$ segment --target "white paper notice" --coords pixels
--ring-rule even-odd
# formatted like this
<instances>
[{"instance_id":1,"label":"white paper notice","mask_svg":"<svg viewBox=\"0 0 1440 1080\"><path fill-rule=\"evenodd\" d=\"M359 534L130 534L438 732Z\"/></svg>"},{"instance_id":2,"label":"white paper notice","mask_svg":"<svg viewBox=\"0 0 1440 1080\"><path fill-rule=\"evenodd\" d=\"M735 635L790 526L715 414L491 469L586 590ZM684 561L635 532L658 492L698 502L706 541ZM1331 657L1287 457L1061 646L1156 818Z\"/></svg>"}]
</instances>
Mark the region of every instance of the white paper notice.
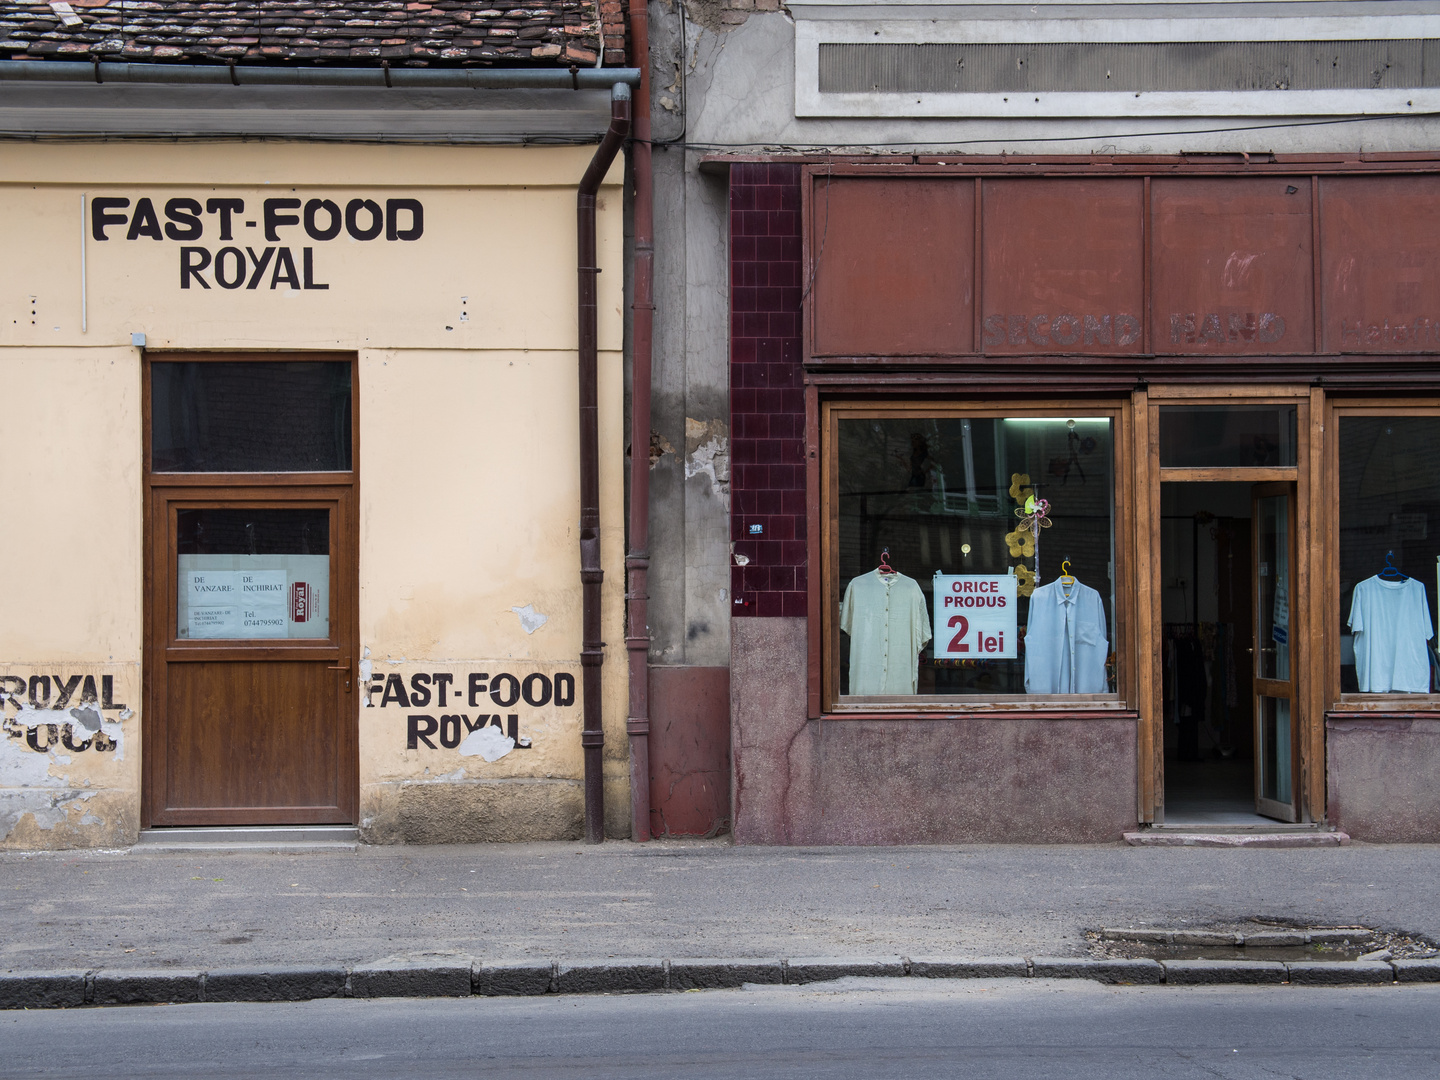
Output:
<instances>
[{"instance_id":1,"label":"white paper notice","mask_svg":"<svg viewBox=\"0 0 1440 1080\"><path fill-rule=\"evenodd\" d=\"M1013 659L1018 657L1017 606L1018 578L1010 575L945 575L937 571L934 577L933 597L934 619L934 656L938 659Z\"/></svg>"},{"instance_id":2,"label":"white paper notice","mask_svg":"<svg viewBox=\"0 0 1440 1080\"><path fill-rule=\"evenodd\" d=\"M308 555L179 555L180 593L177 613L178 637L193 639L226 639L323 638L329 636L328 557Z\"/></svg>"}]
</instances>

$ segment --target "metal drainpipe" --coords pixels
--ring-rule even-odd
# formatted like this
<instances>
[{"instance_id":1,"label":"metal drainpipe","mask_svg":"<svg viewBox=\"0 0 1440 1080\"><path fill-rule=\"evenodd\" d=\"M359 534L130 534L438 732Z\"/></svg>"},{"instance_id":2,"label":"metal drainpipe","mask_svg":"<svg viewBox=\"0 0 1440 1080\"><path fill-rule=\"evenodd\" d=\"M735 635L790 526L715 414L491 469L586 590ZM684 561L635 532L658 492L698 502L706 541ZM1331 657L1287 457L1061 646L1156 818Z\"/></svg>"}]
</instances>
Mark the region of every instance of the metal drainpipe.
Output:
<instances>
[{"instance_id":1,"label":"metal drainpipe","mask_svg":"<svg viewBox=\"0 0 1440 1080\"><path fill-rule=\"evenodd\" d=\"M631 839L640 843L651 839L648 674L648 563L649 485L652 370L654 230L647 0L630 0L632 63L641 73L634 113L634 135L631 152L634 177L631 454L630 469L629 550L626 557L628 616L626 639L629 663L629 714L626 720L630 754Z\"/></svg>"},{"instance_id":2,"label":"metal drainpipe","mask_svg":"<svg viewBox=\"0 0 1440 1080\"><path fill-rule=\"evenodd\" d=\"M628 85L617 82L612 89L612 121L579 185L577 204L578 234L577 264L579 295L579 415L581 503L580 536L582 596L582 668L583 724L581 739L584 754L585 842L602 843L604 836L603 745L601 686L603 647L601 636L601 584L603 580L600 544L597 361L597 302L596 193L630 130L631 94Z\"/></svg>"}]
</instances>

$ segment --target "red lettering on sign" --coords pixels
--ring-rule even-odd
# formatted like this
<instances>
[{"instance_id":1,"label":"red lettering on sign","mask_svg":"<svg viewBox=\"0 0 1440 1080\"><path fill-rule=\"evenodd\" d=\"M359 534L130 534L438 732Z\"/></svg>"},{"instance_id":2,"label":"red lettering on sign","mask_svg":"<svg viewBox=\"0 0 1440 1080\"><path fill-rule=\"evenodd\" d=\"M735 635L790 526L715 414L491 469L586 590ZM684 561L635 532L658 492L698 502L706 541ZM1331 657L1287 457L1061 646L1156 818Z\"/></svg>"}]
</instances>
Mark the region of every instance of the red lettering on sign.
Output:
<instances>
[{"instance_id":1,"label":"red lettering on sign","mask_svg":"<svg viewBox=\"0 0 1440 1080\"><path fill-rule=\"evenodd\" d=\"M952 638L948 648L948 652L969 652L969 645L961 641L968 632L968 621L963 615L955 615L950 618L947 625L953 628L958 624L960 628L956 635Z\"/></svg>"}]
</instances>

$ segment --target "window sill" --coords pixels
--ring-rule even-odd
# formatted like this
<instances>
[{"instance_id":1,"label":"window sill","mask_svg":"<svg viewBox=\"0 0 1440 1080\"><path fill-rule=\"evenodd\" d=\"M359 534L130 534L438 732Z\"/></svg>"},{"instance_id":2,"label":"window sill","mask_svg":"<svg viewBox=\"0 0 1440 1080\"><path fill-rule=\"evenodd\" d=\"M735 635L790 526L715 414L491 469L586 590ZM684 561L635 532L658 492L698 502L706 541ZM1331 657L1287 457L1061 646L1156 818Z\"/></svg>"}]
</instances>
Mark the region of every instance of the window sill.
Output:
<instances>
[{"instance_id":1,"label":"window sill","mask_svg":"<svg viewBox=\"0 0 1440 1080\"><path fill-rule=\"evenodd\" d=\"M1331 706L1330 712L1347 712L1354 713L1377 712L1389 713L1402 712L1440 712L1440 694L1387 693L1383 694L1342 694L1339 701Z\"/></svg>"},{"instance_id":2,"label":"window sill","mask_svg":"<svg viewBox=\"0 0 1440 1080\"><path fill-rule=\"evenodd\" d=\"M1004 695L986 698L963 698L947 695L917 695L900 698L889 696L843 696L823 713L825 719L950 719L960 717L1040 716L1067 719L1091 715L1106 719L1135 712L1117 694L1101 695Z\"/></svg>"}]
</instances>

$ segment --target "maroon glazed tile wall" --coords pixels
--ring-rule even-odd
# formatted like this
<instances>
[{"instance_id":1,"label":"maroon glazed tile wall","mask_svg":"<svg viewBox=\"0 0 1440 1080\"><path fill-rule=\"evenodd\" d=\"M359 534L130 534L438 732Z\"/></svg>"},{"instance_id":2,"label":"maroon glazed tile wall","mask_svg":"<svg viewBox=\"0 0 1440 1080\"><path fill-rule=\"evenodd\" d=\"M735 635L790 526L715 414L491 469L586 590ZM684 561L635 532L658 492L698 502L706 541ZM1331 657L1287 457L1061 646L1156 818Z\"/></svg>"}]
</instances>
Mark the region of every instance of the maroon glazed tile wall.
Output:
<instances>
[{"instance_id":1,"label":"maroon glazed tile wall","mask_svg":"<svg viewBox=\"0 0 1440 1080\"><path fill-rule=\"evenodd\" d=\"M729 196L731 259L731 532L734 554L748 558L748 566L732 565L732 613L737 616L804 616L806 612L806 503L803 449L805 420L801 356L801 257L800 166L751 162L731 167Z\"/></svg>"}]
</instances>

